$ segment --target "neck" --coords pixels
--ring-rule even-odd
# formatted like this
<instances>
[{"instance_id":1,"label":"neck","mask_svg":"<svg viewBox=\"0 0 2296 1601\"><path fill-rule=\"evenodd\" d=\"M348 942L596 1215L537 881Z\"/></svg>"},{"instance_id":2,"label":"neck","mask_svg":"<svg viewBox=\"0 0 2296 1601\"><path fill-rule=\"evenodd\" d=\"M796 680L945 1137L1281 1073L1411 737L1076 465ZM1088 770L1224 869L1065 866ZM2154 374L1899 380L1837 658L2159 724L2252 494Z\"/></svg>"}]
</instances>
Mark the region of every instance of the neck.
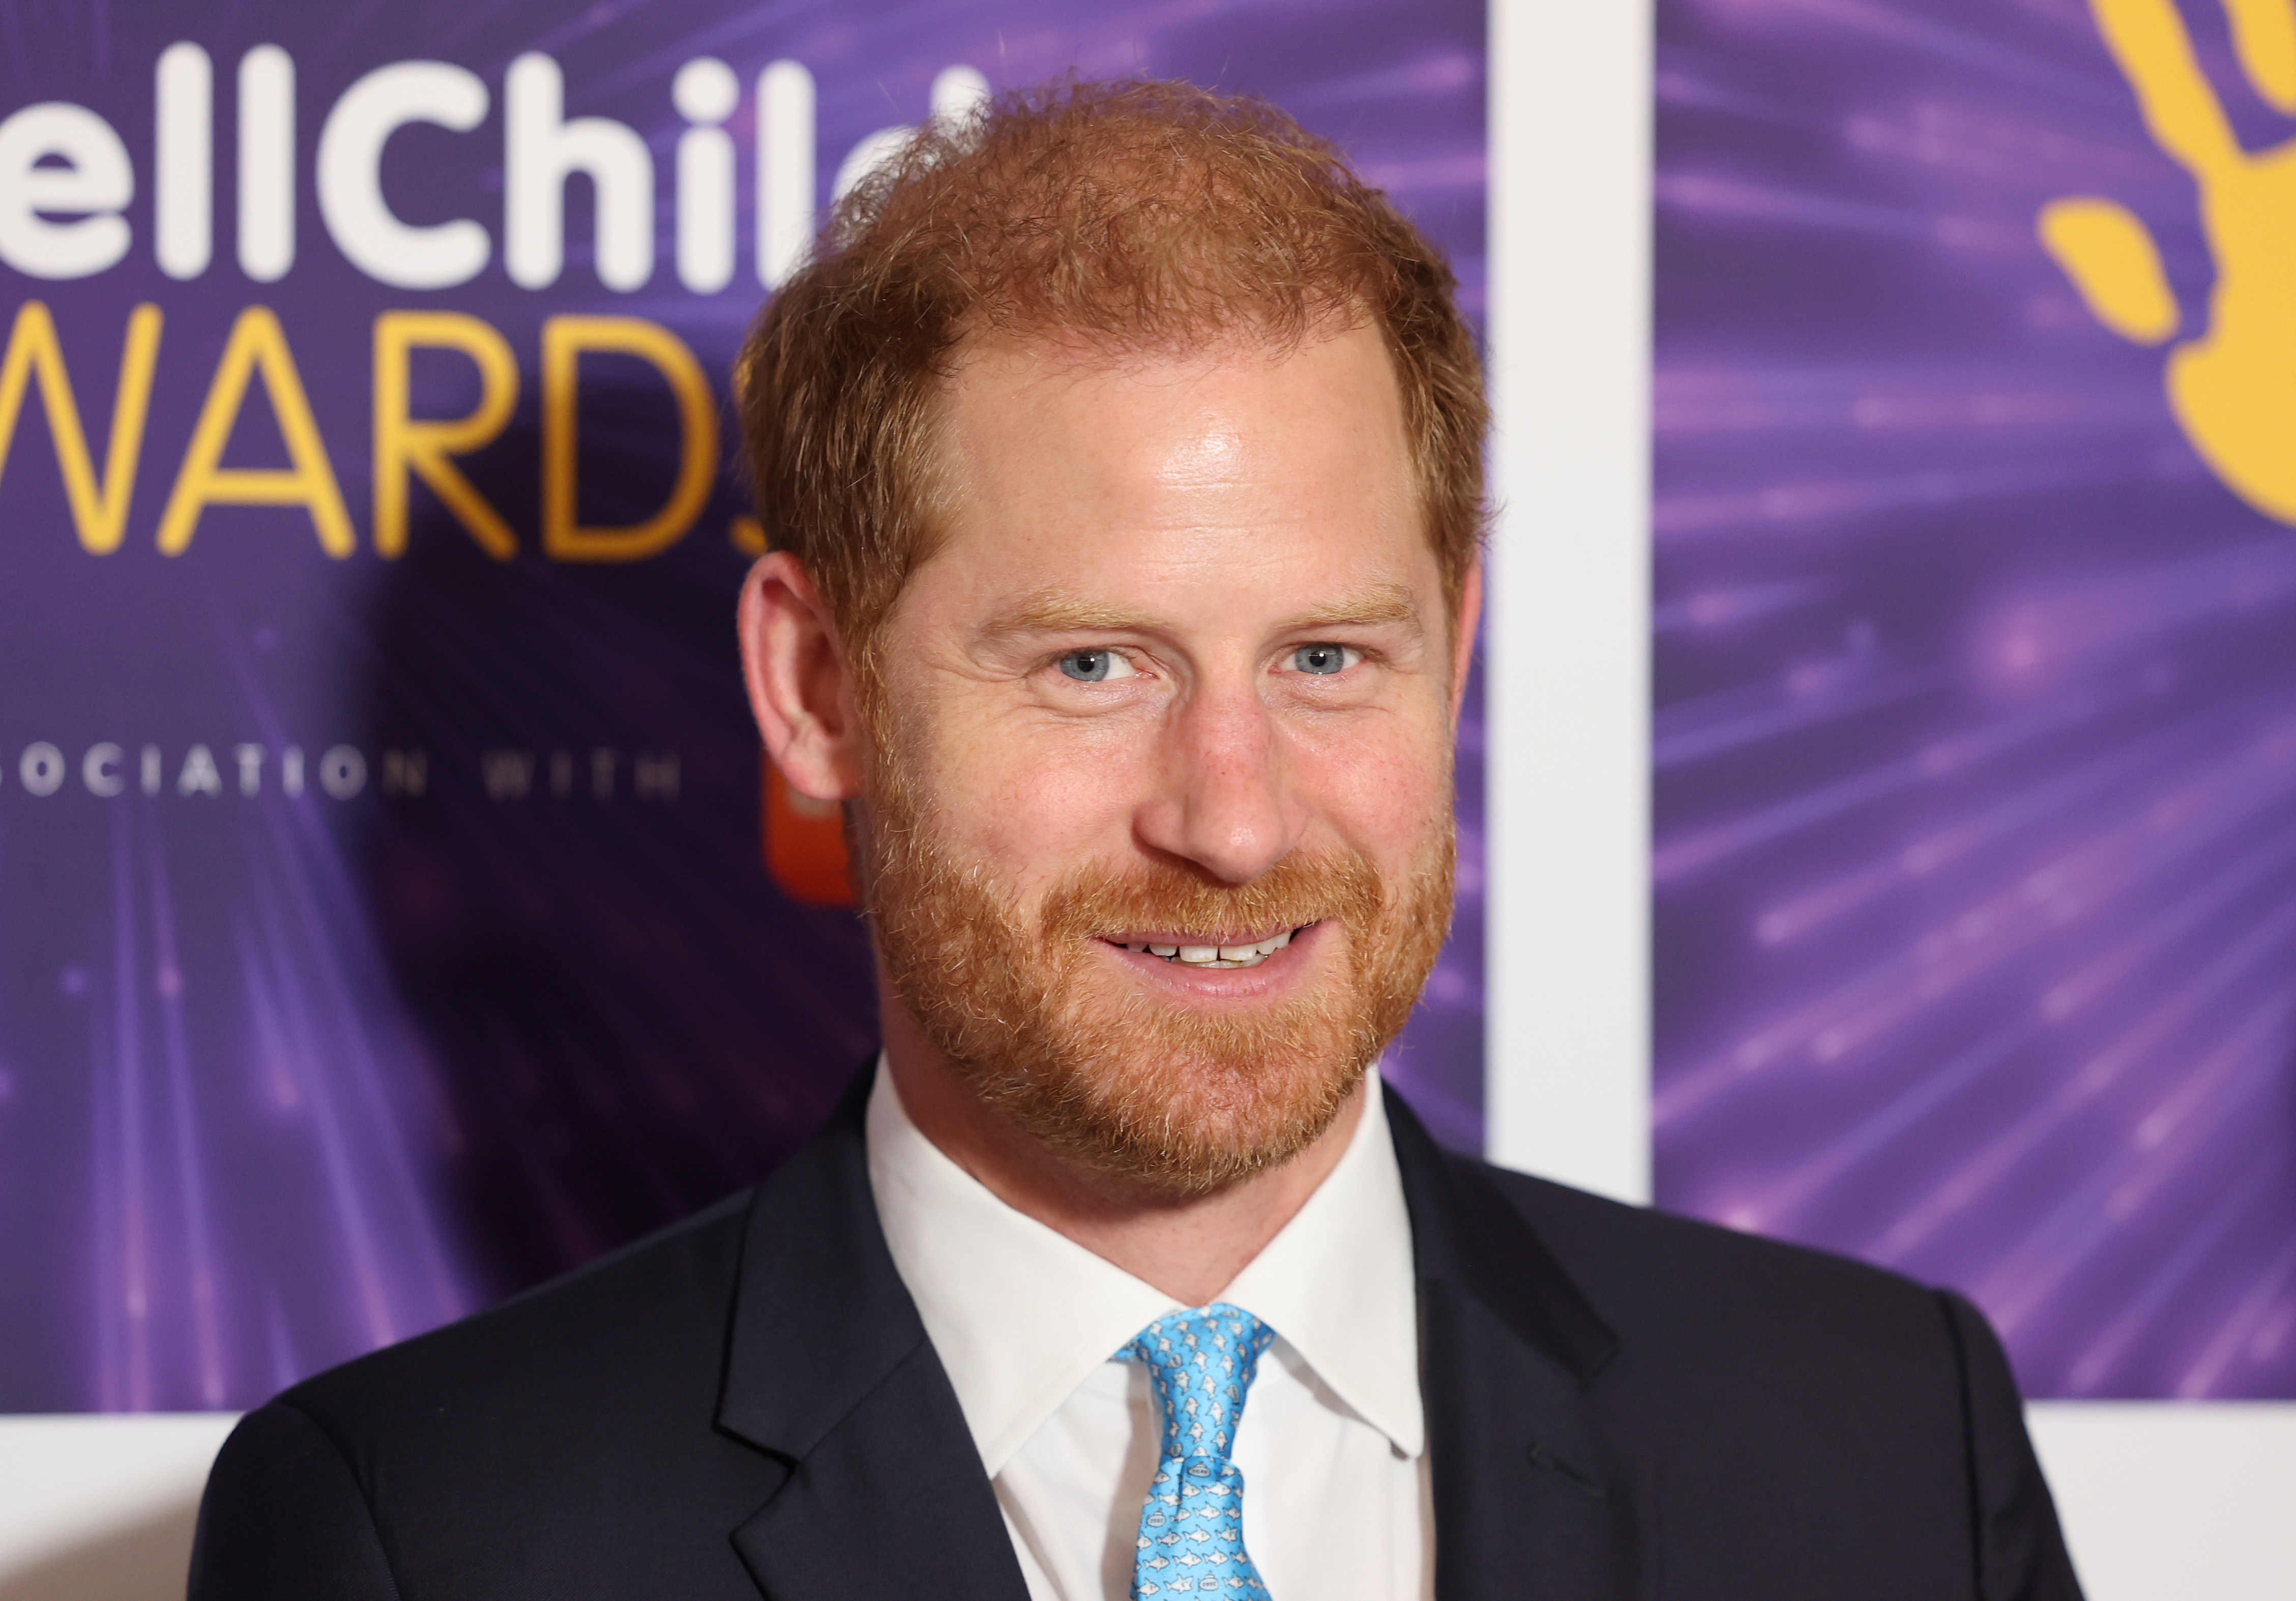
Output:
<instances>
[{"instance_id":1,"label":"neck","mask_svg":"<svg viewBox=\"0 0 2296 1601\"><path fill-rule=\"evenodd\" d=\"M979 1099L898 1005L883 1007L887 1061L905 1111L932 1144L1001 1200L1189 1307L1210 1302L1286 1224L1336 1165L1363 1114L1367 1088L1360 1083L1325 1133L1288 1162L1208 1195L1177 1196L1156 1194L1087 1169L1054 1152Z\"/></svg>"}]
</instances>

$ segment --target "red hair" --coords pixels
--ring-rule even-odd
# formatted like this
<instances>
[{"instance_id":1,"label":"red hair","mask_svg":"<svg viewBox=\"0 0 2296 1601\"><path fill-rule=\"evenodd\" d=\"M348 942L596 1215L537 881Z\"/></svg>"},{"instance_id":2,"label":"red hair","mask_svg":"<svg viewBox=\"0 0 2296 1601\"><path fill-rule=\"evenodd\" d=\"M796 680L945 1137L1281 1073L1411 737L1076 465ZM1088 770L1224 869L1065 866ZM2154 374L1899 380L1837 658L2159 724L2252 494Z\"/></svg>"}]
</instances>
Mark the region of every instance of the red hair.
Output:
<instances>
[{"instance_id":1,"label":"red hair","mask_svg":"<svg viewBox=\"0 0 2296 1601\"><path fill-rule=\"evenodd\" d=\"M1179 350L1239 333L1283 349L1309 337L1367 324L1379 329L1395 365L1430 542L1455 609L1485 526L1482 452L1488 417L1472 337L1455 302L1456 279L1439 252L1328 144L1268 103L1162 81L1070 84L1002 95L966 119L933 124L838 206L814 259L767 306L746 340L736 373L752 488L768 541L799 558L838 620L858 677L873 682L874 639L912 570L930 553L934 402L956 347L969 339L1052 337L1114 353Z\"/></svg>"}]
</instances>

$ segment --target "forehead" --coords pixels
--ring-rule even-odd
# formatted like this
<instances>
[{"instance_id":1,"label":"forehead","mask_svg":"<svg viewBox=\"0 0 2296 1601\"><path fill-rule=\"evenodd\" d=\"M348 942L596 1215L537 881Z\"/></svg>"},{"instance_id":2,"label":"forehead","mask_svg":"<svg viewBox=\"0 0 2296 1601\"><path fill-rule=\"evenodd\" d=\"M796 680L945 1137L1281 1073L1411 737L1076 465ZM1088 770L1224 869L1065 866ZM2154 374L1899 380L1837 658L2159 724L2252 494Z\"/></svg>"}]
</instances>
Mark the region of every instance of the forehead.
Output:
<instances>
[{"instance_id":1,"label":"forehead","mask_svg":"<svg viewBox=\"0 0 2296 1601\"><path fill-rule=\"evenodd\" d=\"M1242 337L1182 356L1111 356L1051 344L1000 342L966 352L942 393L939 409L939 547L927 565L971 575L979 587L1058 582L1138 588L1222 582L1248 587L1382 583L1413 587L1431 571L1394 366L1376 330L1359 327L1278 349Z\"/></svg>"}]
</instances>

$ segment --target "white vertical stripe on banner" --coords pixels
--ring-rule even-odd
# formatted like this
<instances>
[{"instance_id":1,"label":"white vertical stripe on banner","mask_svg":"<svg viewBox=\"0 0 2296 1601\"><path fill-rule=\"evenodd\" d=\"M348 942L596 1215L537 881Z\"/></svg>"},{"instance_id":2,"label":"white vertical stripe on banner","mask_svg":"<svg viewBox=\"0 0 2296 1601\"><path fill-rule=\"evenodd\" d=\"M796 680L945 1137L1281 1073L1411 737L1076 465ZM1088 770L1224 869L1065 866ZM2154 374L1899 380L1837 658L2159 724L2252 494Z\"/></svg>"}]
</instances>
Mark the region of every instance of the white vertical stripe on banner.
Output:
<instances>
[{"instance_id":1,"label":"white vertical stripe on banner","mask_svg":"<svg viewBox=\"0 0 2296 1601\"><path fill-rule=\"evenodd\" d=\"M1493 1160L1626 1200L1650 1196L1648 1057L1648 461L1651 18L1649 0L1578 4L1498 0L1490 12L1489 377L1496 416L1491 463L1498 517L1491 549L1487 628L1487 1150Z\"/></svg>"}]
</instances>

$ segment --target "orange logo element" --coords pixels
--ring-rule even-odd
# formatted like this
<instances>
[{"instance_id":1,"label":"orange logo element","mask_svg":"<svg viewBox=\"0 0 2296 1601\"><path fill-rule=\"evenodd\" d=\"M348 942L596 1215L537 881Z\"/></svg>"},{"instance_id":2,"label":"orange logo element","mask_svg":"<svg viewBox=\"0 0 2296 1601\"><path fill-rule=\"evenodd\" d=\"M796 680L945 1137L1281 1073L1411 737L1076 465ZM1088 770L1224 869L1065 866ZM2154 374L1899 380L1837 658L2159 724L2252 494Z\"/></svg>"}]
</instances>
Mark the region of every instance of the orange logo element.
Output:
<instances>
[{"instance_id":1,"label":"orange logo element","mask_svg":"<svg viewBox=\"0 0 2296 1601\"><path fill-rule=\"evenodd\" d=\"M767 757L763 761L762 850L767 871L783 892L803 905L825 907L849 907L856 904L850 883L840 808L793 792Z\"/></svg>"}]
</instances>

